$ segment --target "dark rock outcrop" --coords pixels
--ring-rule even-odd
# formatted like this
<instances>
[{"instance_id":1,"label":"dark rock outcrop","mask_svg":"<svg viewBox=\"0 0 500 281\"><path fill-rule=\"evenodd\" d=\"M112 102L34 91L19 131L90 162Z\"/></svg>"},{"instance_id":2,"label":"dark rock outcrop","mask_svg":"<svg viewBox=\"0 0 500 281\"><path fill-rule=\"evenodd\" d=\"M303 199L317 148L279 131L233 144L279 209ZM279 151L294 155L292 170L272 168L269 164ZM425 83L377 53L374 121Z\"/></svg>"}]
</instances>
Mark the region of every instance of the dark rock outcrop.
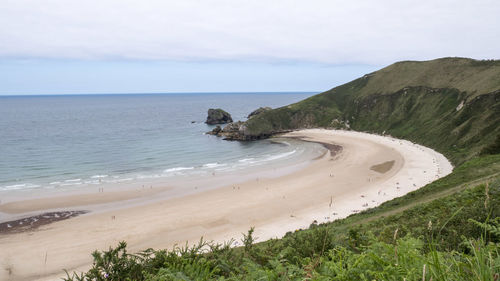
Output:
<instances>
[{"instance_id":1,"label":"dark rock outcrop","mask_svg":"<svg viewBox=\"0 0 500 281\"><path fill-rule=\"evenodd\" d=\"M226 140L250 140L246 138L245 132L246 128L246 127L244 122L238 121L239 122L235 122L227 124L222 130L220 126L218 126L211 131L206 134L215 135L221 137L222 137Z\"/></svg>"},{"instance_id":2,"label":"dark rock outcrop","mask_svg":"<svg viewBox=\"0 0 500 281\"><path fill-rule=\"evenodd\" d=\"M247 118L251 118L252 117L260 114L267 111L272 110L272 108L270 107L261 107L253 111L249 114Z\"/></svg>"},{"instance_id":3,"label":"dark rock outcrop","mask_svg":"<svg viewBox=\"0 0 500 281\"><path fill-rule=\"evenodd\" d=\"M220 124L224 124L228 123L233 122L231 115L227 112L219 108L220 109L209 109L207 119L205 123L211 125Z\"/></svg>"},{"instance_id":4,"label":"dark rock outcrop","mask_svg":"<svg viewBox=\"0 0 500 281\"><path fill-rule=\"evenodd\" d=\"M231 123L225 126L222 130L221 135L226 139L232 139L237 140L244 136L245 124L244 122L239 121L237 122Z\"/></svg>"},{"instance_id":5,"label":"dark rock outcrop","mask_svg":"<svg viewBox=\"0 0 500 281\"><path fill-rule=\"evenodd\" d=\"M207 134L214 135L219 135L219 134L222 130L222 128L218 125L211 131L207 132Z\"/></svg>"}]
</instances>

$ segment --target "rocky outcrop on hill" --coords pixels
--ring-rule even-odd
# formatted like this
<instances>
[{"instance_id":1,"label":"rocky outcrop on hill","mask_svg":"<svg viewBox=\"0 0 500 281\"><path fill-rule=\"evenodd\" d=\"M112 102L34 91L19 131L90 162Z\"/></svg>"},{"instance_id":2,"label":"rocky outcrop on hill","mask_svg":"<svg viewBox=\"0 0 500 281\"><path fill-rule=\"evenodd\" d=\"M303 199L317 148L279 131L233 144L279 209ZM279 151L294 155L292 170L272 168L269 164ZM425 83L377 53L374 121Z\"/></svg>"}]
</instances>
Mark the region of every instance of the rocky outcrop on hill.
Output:
<instances>
[{"instance_id":1,"label":"rocky outcrop on hill","mask_svg":"<svg viewBox=\"0 0 500 281\"><path fill-rule=\"evenodd\" d=\"M207 119L205 123L211 125L220 124L224 124L228 123L233 122L231 115L227 112L219 108L220 109L209 109Z\"/></svg>"},{"instance_id":2,"label":"rocky outcrop on hill","mask_svg":"<svg viewBox=\"0 0 500 281\"><path fill-rule=\"evenodd\" d=\"M253 111L249 114L247 118L251 118L252 117L260 114L267 111L272 110L272 108L270 107L261 107Z\"/></svg>"}]
</instances>

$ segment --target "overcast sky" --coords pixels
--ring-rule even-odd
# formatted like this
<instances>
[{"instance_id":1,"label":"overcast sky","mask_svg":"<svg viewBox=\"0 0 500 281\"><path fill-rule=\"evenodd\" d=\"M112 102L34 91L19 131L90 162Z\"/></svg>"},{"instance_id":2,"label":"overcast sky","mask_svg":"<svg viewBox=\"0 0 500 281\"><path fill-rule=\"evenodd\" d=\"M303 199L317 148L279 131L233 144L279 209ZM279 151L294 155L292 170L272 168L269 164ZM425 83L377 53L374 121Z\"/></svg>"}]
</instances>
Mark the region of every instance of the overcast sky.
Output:
<instances>
[{"instance_id":1,"label":"overcast sky","mask_svg":"<svg viewBox=\"0 0 500 281\"><path fill-rule=\"evenodd\" d=\"M399 60L424 60L448 56L472 57L478 59L500 59L500 0L453 1L399 0L333 1L285 1L233 0L229 1L107 0L0 0L0 94L40 94L124 92L299 91L322 91Z\"/></svg>"}]
</instances>

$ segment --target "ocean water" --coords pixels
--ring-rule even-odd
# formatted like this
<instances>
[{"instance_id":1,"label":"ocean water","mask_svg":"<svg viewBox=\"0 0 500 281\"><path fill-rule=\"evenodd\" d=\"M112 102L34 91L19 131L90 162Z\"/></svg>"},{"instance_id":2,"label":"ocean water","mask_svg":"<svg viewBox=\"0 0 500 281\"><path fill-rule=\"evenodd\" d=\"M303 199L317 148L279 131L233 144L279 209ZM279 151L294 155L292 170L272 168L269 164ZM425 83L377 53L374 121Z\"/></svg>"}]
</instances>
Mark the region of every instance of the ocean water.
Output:
<instances>
[{"instance_id":1,"label":"ocean water","mask_svg":"<svg viewBox=\"0 0 500 281\"><path fill-rule=\"evenodd\" d=\"M286 161L299 163L311 155L320 154L320 145L291 140L277 141L266 140L251 142L229 142L217 137L203 134L215 127L204 124L208 108L222 108L231 113L234 120L244 120L251 111L261 106L281 107L308 97L315 93L195 93L189 94L98 95L0 97L0 191L5 192L18 190L23 191L50 189L75 189L120 182L137 183L151 179L167 179L173 177L190 177L201 175L277 165Z\"/></svg>"}]
</instances>

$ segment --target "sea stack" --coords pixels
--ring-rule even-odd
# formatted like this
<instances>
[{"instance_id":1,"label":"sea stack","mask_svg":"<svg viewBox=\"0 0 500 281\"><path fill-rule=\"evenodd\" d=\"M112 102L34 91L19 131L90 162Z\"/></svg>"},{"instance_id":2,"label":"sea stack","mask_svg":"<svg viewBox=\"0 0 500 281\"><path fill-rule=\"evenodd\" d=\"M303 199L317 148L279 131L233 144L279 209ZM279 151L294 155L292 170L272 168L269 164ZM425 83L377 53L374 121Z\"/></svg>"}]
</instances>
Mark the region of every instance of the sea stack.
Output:
<instances>
[{"instance_id":1,"label":"sea stack","mask_svg":"<svg viewBox=\"0 0 500 281\"><path fill-rule=\"evenodd\" d=\"M227 112L219 108L217 109L209 109L207 119L205 123L211 125L220 124L224 124L233 122L231 115Z\"/></svg>"}]
</instances>

